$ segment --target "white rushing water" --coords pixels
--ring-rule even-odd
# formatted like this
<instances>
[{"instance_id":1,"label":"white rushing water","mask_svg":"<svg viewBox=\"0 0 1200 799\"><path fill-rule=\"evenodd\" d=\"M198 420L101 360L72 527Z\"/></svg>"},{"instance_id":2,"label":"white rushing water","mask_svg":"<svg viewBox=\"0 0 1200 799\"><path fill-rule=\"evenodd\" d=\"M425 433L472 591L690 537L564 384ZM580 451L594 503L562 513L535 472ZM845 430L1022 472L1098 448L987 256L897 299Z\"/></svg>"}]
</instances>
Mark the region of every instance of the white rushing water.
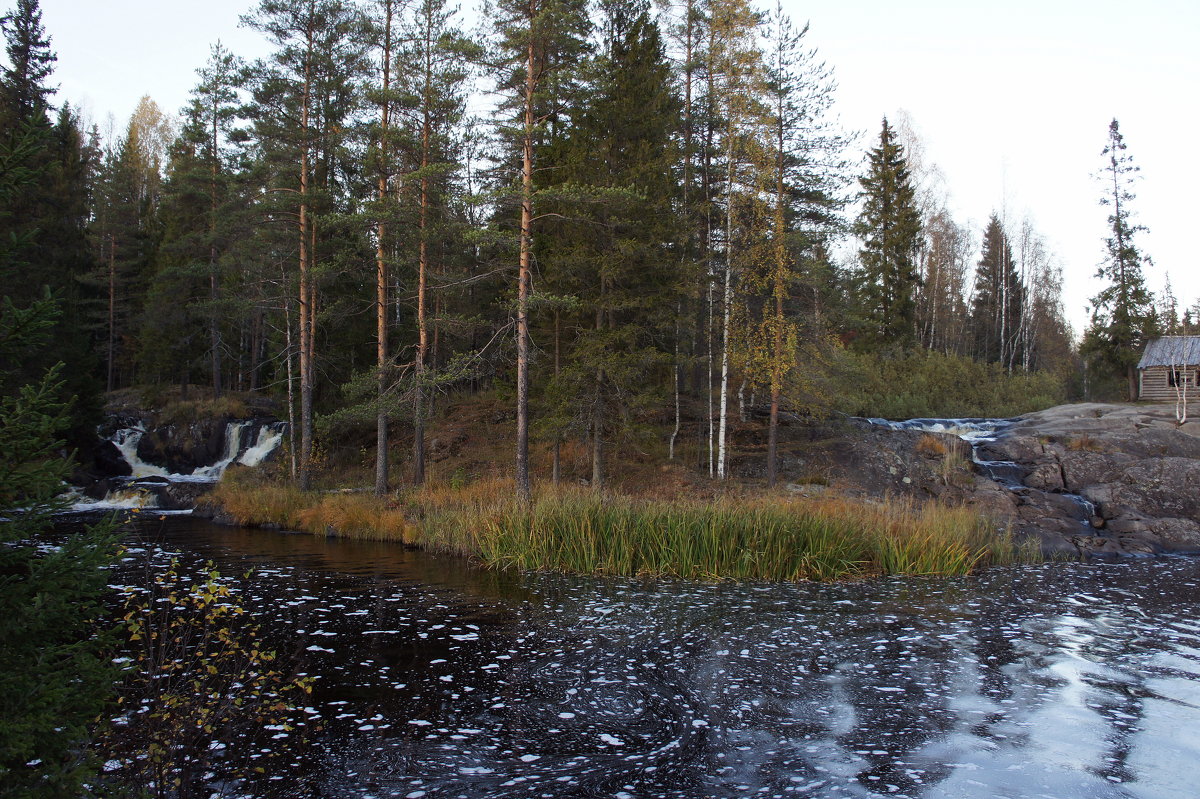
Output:
<instances>
[{"instance_id":1,"label":"white rushing water","mask_svg":"<svg viewBox=\"0 0 1200 799\"><path fill-rule=\"evenodd\" d=\"M278 422L260 425L252 443L246 440L247 430L254 427L255 421L235 421L227 424L224 435L225 446L221 457L214 463L196 467L189 473L173 473L162 466L144 461L138 454L138 446L146 432L142 427L123 428L116 431L110 439L131 469L130 482L112 490L100 501L80 496L71 506L71 510L82 512L121 509L144 509L157 508L158 500L156 493L147 486L131 482L151 478L163 478L169 483L217 483L229 466L235 463L251 467L259 466L279 447L283 439L284 425Z\"/></svg>"},{"instance_id":2,"label":"white rushing water","mask_svg":"<svg viewBox=\"0 0 1200 799\"><path fill-rule=\"evenodd\" d=\"M257 438L255 443L244 451L238 460L240 464L251 467L257 466L281 444L284 435L282 425L276 424L274 425L265 425L259 429Z\"/></svg>"},{"instance_id":3,"label":"white rushing water","mask_svg":"<svg viewBox=\"0 0 1200 799\"><path fill-rule=\"evenodd\" d=\"M164 468L143 462L137 453L138 444L146 432L141 428L122 428L114 433L111 440L121 453L124 459L132 469L132 478L155 476L167 477L169 474Z\"/></svg>"},{"instance_id":4,"label":"white rushing water","mask_svg":"<svg viewBox=\"0 0 1200 799\"><path fill-rule=\"evenodd\" d=\"M867 418L870 424L887 429L917 431L955 435L971 446L971 460L981 473L1011 490L1027 490L1022 481L1022 477L1026 470L1019 464L1012 461L988 460L980 457L979 446L994 441L1016 422L1012 419L989 419L975 418L943 419L921 418L899 421L895 421L879 418ZM1078 506L1085 532L1092 533L1090 520L1096 513L1095 504L1080 495L1062 492L1060 496L1064 497Z\"/></svg>"},{"instance_id":5,"label":"white rushing water","mask_svg":"<svg viewBox=\"0 0 1200 799\"><path fill-rule=\"evenodd\" d=\"M242 422L232 422L227 425L225 433L225 450L222 458L212 465L199 467L193 470L190 476L193 480L198 479L209 481L219 481L225 470L237 459L241 449L242 431L254 422L244 421Z\"/></svg>"}]
</instances>

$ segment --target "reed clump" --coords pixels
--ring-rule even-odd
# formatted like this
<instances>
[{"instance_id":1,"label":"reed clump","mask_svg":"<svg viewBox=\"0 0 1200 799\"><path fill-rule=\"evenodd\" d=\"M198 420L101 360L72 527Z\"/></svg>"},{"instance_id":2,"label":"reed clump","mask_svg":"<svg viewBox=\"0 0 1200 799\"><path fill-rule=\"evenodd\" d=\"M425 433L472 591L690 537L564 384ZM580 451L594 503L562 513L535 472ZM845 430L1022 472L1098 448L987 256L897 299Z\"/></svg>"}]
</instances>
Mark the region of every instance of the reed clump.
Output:
<instances>
[{"instance_id":1,"label":"reed clump","mask_svg":"<svg viewBox=\"0 0 1200 799\"><path fill-rule=\"evenodd\" d=\"M905 501L872 502L845 498L793 498L765 496L665 500L600 494L583 487L539 487L531 503L518 502L511 480L436 481L382 500L366 493L303 493L286 486L222 484L209 499L237 523L272 523L286 529L377 540L391 540L471 557L491 567L629 576L672 577L697 580L828 581L894 574L956 576L990 565L1038 560L1037 543L1021 544L970 509Z\"/></svg>"},{"instance_id":2,"label":"reed clump","mask_svg":"<svg viewBox=\"0 0 1200 799\"><path fill-rule=\"evenodd\" d=\"M962 575L986 565L1036 559L1036 547L1018 545L1009 534L997 533L992 523L970 510L930 504L919 506L902 500L876 504L840 499L738 498L713 501L661 501L599 495L584 491L545 492L528 504L517 503L510 494L490 500L478 497L424 506L424 545L474 556L491 566L597 574L664 576L703 580L824 581L890 574ZM409 502L431 499L417 494Z\"/></svg>"}]
</instances>

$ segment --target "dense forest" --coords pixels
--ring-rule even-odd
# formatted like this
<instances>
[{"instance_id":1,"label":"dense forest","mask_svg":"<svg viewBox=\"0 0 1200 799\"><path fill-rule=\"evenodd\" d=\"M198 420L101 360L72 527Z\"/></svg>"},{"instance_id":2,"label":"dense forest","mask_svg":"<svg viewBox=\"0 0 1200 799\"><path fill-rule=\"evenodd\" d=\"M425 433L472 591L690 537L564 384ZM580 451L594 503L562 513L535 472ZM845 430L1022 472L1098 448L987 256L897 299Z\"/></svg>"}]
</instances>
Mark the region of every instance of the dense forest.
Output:
<instances>
[{"instance_id":1,"label":"dense forest","mask_svg":"<svg viewBox=\"0 0 1200 799\"><path fill-rule=\"evenodd\" d=\"M1033 224L995 212L981 231L953 217L947 192L907 120L884 120L876 133L854 133L837 128L835 70L821 60L806 26L744 0L680 0L651 7L647 0L496 0L483 7L477 34L444 0L261 0L242 20L273 44L271 57L249 63L217 43L179 114L145 97L124 127L105 134L52 93L55 55L36 0L19 0L7 19L0 168L27 176L26 188L3 198L0 237L21 242L21 267L3 273L3 294L16 309L51 295L62 311L48 344L7 367L30 377L63 360L78 433L92 425L102 391L137 385L271 393L287 407L298 481L305 486L317 441L350 428L378 440L377 490L388 488L388 434L413 439L412 481L424 479L424 420L446 392L499 392L516 406L518 486L528 493L528 446L552 448L557 479L560 444L580 441L591 453L592 481L603 482L607 450L647 437L716 477L727 476L730 419L754 414L770 425L769 483L780 413L901 415L1002 412L1081 394L1117 393L1144 338L1160 330L1193 330L1200 314L1145 290L1130 208L1133 167L1114 120L1098 193L1111 206L1108 280L1078 351L1064 318L1060 265Z\"/></svg>"}]
</instances>

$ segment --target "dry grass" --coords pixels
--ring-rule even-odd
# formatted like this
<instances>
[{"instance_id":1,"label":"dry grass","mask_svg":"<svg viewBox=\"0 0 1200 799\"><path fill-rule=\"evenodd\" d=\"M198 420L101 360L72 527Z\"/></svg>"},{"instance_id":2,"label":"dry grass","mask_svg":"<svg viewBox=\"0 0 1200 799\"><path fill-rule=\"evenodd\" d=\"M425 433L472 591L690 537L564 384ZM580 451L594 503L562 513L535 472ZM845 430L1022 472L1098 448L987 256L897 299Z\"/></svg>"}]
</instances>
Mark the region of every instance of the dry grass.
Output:
<instances>
[{"instance_id":1,"label":"dry grass","mask_svg":"<svg viewBox=\"0 0 1200 799\"><path fill-rule=\"evenodd\" d=\"M928 457L940 457L946 455L947 449L944 441L938 436L926 433L916 443L914 449L919 454Z\"/></svg>"},{"instance_id":2,"label":"dry grass","mask_svg":"<svg viewBox=\"0 0 1200 799\"><path fill-rule=\"evenodd\" d=\"M810 499L760 495L701 500L664 500L602 494L580 486L538 485L532 504L519 503L511 480L495 478L467 482L442 478L384 501L365 493L302 493L284 486L222 484L210 498L236 521L246 524L272 523L287 529L377 540L392 540L471 557L493 567L619 575L669 576L705 580L733 579L762 581L835 580L887 574L964 575L984 565L1037 559L1036 549L1020 546L973 510L897 500L876 504L842 497Z\"/></svg>"},{"instance_id":3,"label":"dry grass","mask_svg":"<svg viewBox=\"0 0 1200 799\"><path fill-rule=\"evenodd\" d=\"M1085 432L1077 436L1070 437L1065 443L1068 450L1075 451L1103 452L1103 447L1100 442L1089 434Z\"/></svg>"},{"instance_id":4,"label":"dry grass","mask_svg":"<svg viewBox=\"0 0 1200 799\"><path fill-rule=\"evenodd\" d=\"M417 491L407 499L422 516L425 546L477 557L492 566L591 573L772 581L833 580L888 574L961 575L988 564L1038 559L1035 549L1016 546L1011 537L971 510L903 501L868 503L840 498L810 500L763 496L719 499L715 501L683 500L663 501L597 494L586 490L543 488L528 507L518 504L511 495L511 483L496 480L462 492Z\"/></svg>"},{"instance_id":5,"label":"dry grass","mask_svg":"<svg viewBox=\"0 0 1200 799\"><path fill-rule=\"evenodd\" d=\"M394 541L410 544L419 540L419 529L410 521L401 507L362 493L303 493L289 486L271 485L248 485L224 482L202 501L208 505L218 507L237 524L260 526L268 525L320 535L328 535L365 540Z\"/></svg>"}]
</instances>

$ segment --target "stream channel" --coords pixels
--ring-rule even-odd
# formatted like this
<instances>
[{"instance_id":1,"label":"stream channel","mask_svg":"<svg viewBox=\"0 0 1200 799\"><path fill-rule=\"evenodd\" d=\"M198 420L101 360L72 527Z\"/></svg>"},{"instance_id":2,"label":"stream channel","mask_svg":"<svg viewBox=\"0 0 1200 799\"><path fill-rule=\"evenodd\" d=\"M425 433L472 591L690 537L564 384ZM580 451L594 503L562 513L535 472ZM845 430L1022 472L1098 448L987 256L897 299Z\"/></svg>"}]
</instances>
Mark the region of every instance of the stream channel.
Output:
<instances>
[{"instance_id":1,"label":"stream channel","mask_svg":"<svg viewBox=\"0 0 1200 799\"><path fill-rule=\"evenodd\" d=\"M260 620L268 645L317 682L308 703L309 740L255 785L243 785L235 795L278 797L687 797L1088 797L1195 797L1200 742L1200 559L1175 558L1107 563L1058 563L995 569L963 579L890 578L831 585L710 584L494 572L391 545L215 526L189 515L147 515L128 533L126 562L111 574L114 588L147 580L146 561L162 569L172 557L197 573L208 560L227 576L255 570L242 592L245 604Z\"/></svg>"}]
</instances>

